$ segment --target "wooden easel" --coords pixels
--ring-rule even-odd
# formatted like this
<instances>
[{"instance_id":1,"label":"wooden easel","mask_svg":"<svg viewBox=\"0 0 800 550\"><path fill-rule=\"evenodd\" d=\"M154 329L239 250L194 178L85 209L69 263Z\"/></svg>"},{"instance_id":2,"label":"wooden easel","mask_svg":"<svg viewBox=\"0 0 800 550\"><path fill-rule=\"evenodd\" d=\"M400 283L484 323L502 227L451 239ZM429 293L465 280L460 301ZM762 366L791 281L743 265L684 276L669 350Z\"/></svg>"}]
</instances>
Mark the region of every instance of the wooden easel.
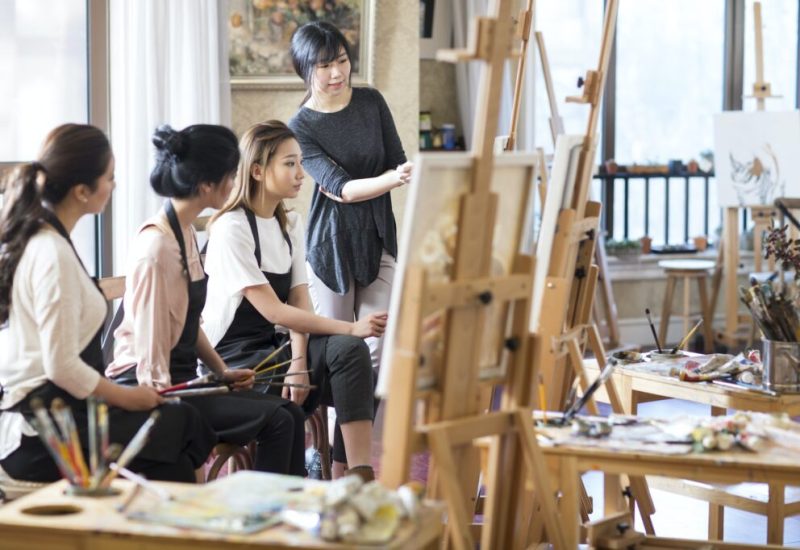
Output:
<instances>
[{"instance_id":1,"label":"wooden easel","mask_svg":"<svg viewBox=\"0 0 800 550\"><path fill-rule=\"evenodd\" d=\"M540 321L534 340L533 361L534 375L541 371L548 391L547 400L551 407L562 409L573 372L585 389L589 382L583 368L583 351L587 340L599 362L605 364L605 351L598 327L592 323L591 318L599 269L594 263L601 205L587 200L593 170L598 116L615 26L618 5L615 0L607 3L602 46L597 70L586 72L583 96L567 98L568 102L590 104L590 112L586 133L580 153L570 208L561 211L553 251L550 257L542 310L548 313ZM631 493L638 502L643 521L648 532L653 532L650 516L655 510L644 478L631 478ZM623 413L623 406L612 383L606 383L614 412ZM551 129L556 127L552 122L560 120L556 112L551 120ZM538 261L549 261L545 257Z\"/></svg>"},{"instance_id":2,"label":"wooden easel","mask_svg":"<svg viewBox=\"0 0 800 550\"><path fill-rule=\"evenodd\" d=\"M594 321L597 326L603 320L608 344L615 348L620 342L616 307L611 282L608 276L608 268L602 235L599 240L599 246L595 246L595 260L599 270L601 304L595 303L593 310ZM519 13L519 27L521 43L515 83L509 136L505 146L505 151L512 151L515 145L518 119L525 65L525 57L532 25L533 13L533 0L528 0L527 9ZM564 134L564 125L558 109L558 102L555 95L549 60L547 56L543 33L536 30L535 35L550 112L549 125L554 147L558 136ZM542 190L546 187L546 167L542 162ZM544 191L541 192L541 202L544 203ZM598 305L602 306L602 313Z\"/></svg>"},{"instance_id":3,"label":"wooden easel","mask_svg":"<svg viewBox=\"0 0 800 550\"><path fill-rule=\"evenodd\" d=\"M409 268L405 275L400 331L397 339L391 371L392 393L387 402L381 480L393 488L408 480L411 454L426 445L433 452L429 488L446 500L449 512L448 535L456 549L473 549L474 543L467 495L473 494L477 480L477 452L469 444L476 439L491 436L501 451L493 456L485 482L489 497L481 536L482 548L520 547L522 540L507 528L514 513L504 492L508 478L520 479L524 469L507 470L504 465L525 463L535 485L542 490L539 499L546 529L557 548L566 548L551 482L535 436L528 404L532 384L527 354L533 258L519 255L509 276L489 277L497 196L490 191L493 162L493 141L496 134L502 69L510 50L510 0L494 0L490 7L491 16L476 18L467 50L439 52L438 59L453 62L483 60L476 118L470 192L461 199L452 281L435 284L428 282L424 268ZM513 360L502 379L480 380L478 359L486 305L492 301L505 301L513 305L512 336L506 343ZM417 388L421 338L420 323L427 313L445 309L443 366L432 389L420 393ZM509 389L498 412L484 413L478 399L481 383L504 383ZM425 404L426 416L415 422L417 401Z\"/></svg>"},{"instance_id":4,"label":"wooden easel","mask_svg":"<svg viewBox=\"0 0 800 550\"><path fill-rule=\"evenodd\" d=\"M752 319L747 315L739 315L739 304L737 275L739 264L739 207L728 207L724 214L723 242L720 248L715 271L712 281L711 315L716 308L719 287L724 272L725 326L724 331L717 334L717 338L724 344L735 347L742 341L742 322L753 324ZM770 83L764 80L761 2L755 2L753 6L754 12L756 79L753 85L753 93L750 97L757 98L757 111L765 111L766 99L780 97L772 95ZM773 220L777 213L773 206L765 205L750 205L754 225L754 268L757 272L762 270L761 244L763 232L771 228ZM770 271L775 268L774 260L770 258L769 265Z\"/></svg>"}]
</instances>

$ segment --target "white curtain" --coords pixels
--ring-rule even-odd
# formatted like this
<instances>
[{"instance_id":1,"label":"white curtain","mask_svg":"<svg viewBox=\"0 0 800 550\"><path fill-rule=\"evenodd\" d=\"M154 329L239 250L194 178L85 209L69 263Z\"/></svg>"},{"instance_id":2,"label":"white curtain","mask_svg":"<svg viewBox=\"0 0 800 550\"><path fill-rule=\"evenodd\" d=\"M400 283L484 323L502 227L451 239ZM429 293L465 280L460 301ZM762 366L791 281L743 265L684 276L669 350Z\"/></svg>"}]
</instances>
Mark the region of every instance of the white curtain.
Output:
<instances>
[{"instance_id":1,"label":"white curtain","mask_svg":"<svg viewBox=\"0 0 800 550\"><path fill-rule=\"evenodd\" d=\"M116 180L118 185L113 197L114 255L114 274L124 274L129 244L140 224L158 210L163 200L151 190L148 176L154 164L154 149L151 142L153 132L160 124L169 124L177 129L196 123L210 123L230 125L230 89L227 64L226 7L224 0L115 0L110 3L111 138L116 158Z\"/></svg>"},{"instance_id":2,"label":"white curtain","mask_svg":"<svg viewBox=\"0 0 800 550\"><path fill-rule=\"evenodd\" d=\"M464 130L464 137L468 150L472 147L474 120L481 68L484 62L473 61L456 64L456 80L459 109ZM452 4L454 48L466 48L469 39L470 28L474 17L488 15L491 0L451 0ZM507 135L509 131L513 96L513 80L516 70L516 63L508 62L503 75L503 85L497 131L497 135ZM517 150L525 150L527 129L523 130L523 114L521 110ZM527 84L523 90L533 90L532 86L528 88ZM530 69L530 65L526 72L526 80ZM523 94L523 104L525 99Z\"/></svg>"}]
</instances>

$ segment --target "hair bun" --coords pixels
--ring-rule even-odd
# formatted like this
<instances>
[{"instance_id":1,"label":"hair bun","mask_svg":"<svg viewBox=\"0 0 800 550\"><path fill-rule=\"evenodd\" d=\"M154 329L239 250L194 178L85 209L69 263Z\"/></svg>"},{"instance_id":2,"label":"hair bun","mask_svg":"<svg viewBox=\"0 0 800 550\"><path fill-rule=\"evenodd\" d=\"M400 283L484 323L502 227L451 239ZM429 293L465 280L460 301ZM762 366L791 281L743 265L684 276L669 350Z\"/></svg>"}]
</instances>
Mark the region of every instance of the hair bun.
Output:
<instances>
[{"instance_id":1,"label":"hair bun","mask_svg":"<svg viewBox=\"0 0 800 550\"><path fill-rule=\"evenodd\" d=\"M161 154L176 158L180 158L185 153L186 147L186 139L182 132L177 131L168 125L162 125L155 131L152 141Z\"/></svg>"}]
</instances>

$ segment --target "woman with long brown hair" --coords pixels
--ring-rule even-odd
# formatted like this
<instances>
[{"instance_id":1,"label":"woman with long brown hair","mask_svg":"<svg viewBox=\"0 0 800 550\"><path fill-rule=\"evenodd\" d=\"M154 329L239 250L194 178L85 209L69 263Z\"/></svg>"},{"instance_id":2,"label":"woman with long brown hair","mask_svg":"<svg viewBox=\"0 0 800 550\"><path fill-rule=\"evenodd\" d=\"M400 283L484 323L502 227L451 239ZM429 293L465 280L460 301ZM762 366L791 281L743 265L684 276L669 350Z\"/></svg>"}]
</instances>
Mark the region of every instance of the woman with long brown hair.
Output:
<instances>
[{"instance_id":1,"label":"woman with long brown hair","mask_svg":"<svg viewBox=\"0 0 800 550\"><path fill-rule=\"evenodd\" d=\"M89 125L67 124L54 129L47 137L36 161L19 167L5 183L3 212L0 218L0 350L0 383L3 391L0 406L0 465L12 478L49 482L59 478L58 469L32 427L31 401L38 397L46 407L56 398L62 398L73 411L84 451L87 446L87 418L85 398L92 396L106 400L110 407L110 441L126 444L149 416L148 411L163 404L163 400L154 389L145 386L121 387L105 379L100 337L106 313L106 302L95 282L89 277L70 240L70 233L81 217L102 212L114 187L114 159L107 137L98 129ZM217 438L191 406L179 404L160 406L161 414L150 441L130 466L154 479L194 482L194 470L205 461Z\"/></svg>"},{"instance_id":2,"label":"woman with long brown hair","mask_svg":"<svg viewBox=\"0 0 800 550\"><path fill-rule=\"evenodd\" d=\"M209 278L209 297L204 313L205 326L210 340L229 365L253 367L286 342L292 343L276 356L274 363L292 360L283 381L301 386L282 386L281 393L310 412L320 400L335 406L341 431L334 441L334 460L340 464L339 473L346 467L367 479L374 477L370 464L373 406L373 376L368 348L363 339L382 335L386 321L385 313L372 313L353 323L316 316L310 304L304 263L303 230L299 214L287 211L283 201L297 196L304 179L300 148L291 130L280 121L268 121L250 127L239 142L242 157L232 193L226 205L211 219L206 267ZM275 325L288 328L289 334L280 331ZM310 383L317 388L311 393L306 386Z\"/></svg>"}]
</instances>

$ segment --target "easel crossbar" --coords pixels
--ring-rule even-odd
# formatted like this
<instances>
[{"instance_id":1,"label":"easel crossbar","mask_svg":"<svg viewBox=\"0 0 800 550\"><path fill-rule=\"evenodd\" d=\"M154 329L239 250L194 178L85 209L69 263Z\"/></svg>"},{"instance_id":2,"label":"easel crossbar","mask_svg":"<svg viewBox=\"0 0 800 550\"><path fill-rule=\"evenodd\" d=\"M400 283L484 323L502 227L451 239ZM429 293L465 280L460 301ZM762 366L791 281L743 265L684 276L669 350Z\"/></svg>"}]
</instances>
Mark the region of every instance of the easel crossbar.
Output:
<instances>
[{"instance_id":1,"label":"easel crossbar","mask_svg":"<svg viewBox=\"0 0 800 550\"><path fill-rule=\"evenodd\" d=\"M531 279L529 274L515 274L503 277L484 277L429 285L424 292L422 302L422 314L425 316L438 310L481 305L481 300L498 301L511 301L526 298L531 294Z\"/></svg>"}]
</instances>

